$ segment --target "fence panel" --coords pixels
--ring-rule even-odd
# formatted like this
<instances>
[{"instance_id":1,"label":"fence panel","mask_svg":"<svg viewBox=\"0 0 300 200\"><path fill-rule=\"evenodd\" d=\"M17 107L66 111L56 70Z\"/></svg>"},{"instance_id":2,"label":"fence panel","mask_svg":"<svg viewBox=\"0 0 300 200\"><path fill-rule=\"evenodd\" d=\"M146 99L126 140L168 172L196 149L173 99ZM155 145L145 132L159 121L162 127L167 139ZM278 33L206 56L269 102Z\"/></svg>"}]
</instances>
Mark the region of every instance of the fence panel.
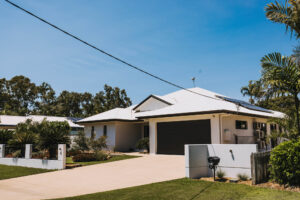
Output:
<instances>
[{"instance_id":1,"label":"fence panel","mask_svg":"<svg viewBox=\"0 0 300 200\"><path fill-rule=\"evenodd\" d=\"M267 152L263 152L253 153L251 155L251 168L252 180L252 184L257 184L261 183L266 182L269 180L269 173L268 169L269 167L270 151L265 151Z\"/></svg>"}]
</instances>

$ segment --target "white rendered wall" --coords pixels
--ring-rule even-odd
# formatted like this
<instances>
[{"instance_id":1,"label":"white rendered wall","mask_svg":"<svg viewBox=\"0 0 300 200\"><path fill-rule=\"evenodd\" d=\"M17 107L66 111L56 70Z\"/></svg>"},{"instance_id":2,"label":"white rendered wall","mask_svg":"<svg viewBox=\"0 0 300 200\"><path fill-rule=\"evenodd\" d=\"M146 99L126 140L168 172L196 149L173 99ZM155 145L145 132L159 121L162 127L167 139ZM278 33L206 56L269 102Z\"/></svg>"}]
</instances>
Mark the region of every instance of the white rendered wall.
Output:
<instances>
[{"instance_id":1,"label":"white rendered wall","mask_svg":"<svg viewBox=\"0 0 300 200\"><path fill-rule=\"evenodd\" d=\"M123 123L121 122L116 124L116 137L115 150L120 151L128 151L131 149L135 149L136 147L136 145L139 139L141 139L141 128L142 124L130 123L132 122L126 123L125 122Z\"/></svg>"},{"instance_id":2,"label":"white rendered wall","mask_svg":"<svg viewBox=\"0 0 300 200\"><path fill-rule=\"evenodd\" d=\"M220 157L220 162L218 168L219 171L220 169L226 173L226 177L236 178L238 174L246 174L251 178L251 153L257 152L257 144L193 144L191 145L185 145L185 159L186 177L191 178L209 177L212 176L212 170L208 166L208 162L207 160L209 156L216 156ZM229 151L232 150L232 153Z\"/></svg>"},{"instance_id":3,"label":"white rendered wall","mask_svg":"<svg viewBox=\"0 0 300 200\"><path fill-rule=\"evenodd\" d=\"M66 145L64 144L59 144L58 147L58 160L54 160L32 159L30 158L31 152L30 153L31 147L28 145L26 145L26 157L24 158L4 158L0 157L0 164L6 165L17 166L28 167L33 168L52 169L65 169L66 165Z\"/></svg>"},{"instance_id":4,"label":"white rendered wall","mask_svg":"<svg viewBox=\"0 0 300 200\"><path fill-rule=\"evenodd\" d=\"M256 122L267 123L267 119L262 118L258 118L246 116L234 115L224 115L226 116L221 116L222 122L222 131L223 139L222 143L227 144L235 144L235 141L234 134L238 136L253 136L254 132L253 127L253 122ZM236 129L236 120L245 121L247 121L248 128L246 129ZM226 130L230 131L231 135L230 140L224 140L225 136L224 135L225 130ZM267 131L269 134L269 124L267 124Z\"/></svg>"},{"instance_id":5,"label":"white rendered wall","mask_svg":"<svg viewBox=\"0 0 300 200\"><path fill-rule=\"evenodd\" d=\"M91 134L92 126L94 126L94 129L96 138L98 138L104 134L104 125L108 126L107 127L107 144L108 148L112 150L115 146L115 136L116 130L115 123L108 123L101 122L97 123L84 125L84 130L86 137L91 137Z\"/></svg>"},{"instance_id":6,"label":"white rendered wall","mask_svg":"<svg viewBox=\"0 0 300 200\"><path fill-rule=\"evenodd\" d=\"M152 97L151 97L136 109L137 111L141 111L141 112L145 111L149 111L159 109L164 107L169 106L169 105Z\"/></svg>"}]
</instances>

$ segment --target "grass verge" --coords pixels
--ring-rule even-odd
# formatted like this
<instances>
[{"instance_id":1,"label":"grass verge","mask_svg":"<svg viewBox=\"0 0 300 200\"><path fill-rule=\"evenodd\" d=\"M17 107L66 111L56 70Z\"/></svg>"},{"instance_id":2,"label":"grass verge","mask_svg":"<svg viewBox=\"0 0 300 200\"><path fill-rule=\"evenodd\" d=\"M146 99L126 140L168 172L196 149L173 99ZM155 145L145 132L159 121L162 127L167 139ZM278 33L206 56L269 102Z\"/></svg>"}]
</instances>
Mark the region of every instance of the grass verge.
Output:
<instances>
[{"instance_id":1,"label":"grass verge","mask_svg":"<svg viewBox=\"0 0 300 200\"><path fill-rule=\"evenodd\" d=\"M171 181L163 182L140 186L104 192L60 199L61 200L135 200L151 200L155 199L164 200L169 200L173 199L180 200L251 200L300 200L300 193L294 192L282 191L238 184L230 183L224 183L203 181L186 179L178 179Z\"/></svg>"},{"instance_id":2,"label":"grass verge","mask_svg":"<svg viewBox=\"0 0 300 200\"><path fill-rule=\"evenodd\" d=\"M53 170L40 169L34 168L22 167L18 166L14 166L0 165L0 180L6 179L13 178L30 175L42 173L48 172Z\"/></svg>"},{"instance_id":3,"label":"grass verge","mask_svg":"<svg viewBox=\"0 0 300 200\"><path fill-rule=\"evenodd\" d=\"M73 162L73 161L71 157L67 157L66 159L66 163L69 164L80 164L84 166L98 164L110 162L122 160L134 158L140 157L140 156L124 155L114 155L113 157L108 160L103 161L99 161L83 162Z\"/></svg>"}]
</instances>

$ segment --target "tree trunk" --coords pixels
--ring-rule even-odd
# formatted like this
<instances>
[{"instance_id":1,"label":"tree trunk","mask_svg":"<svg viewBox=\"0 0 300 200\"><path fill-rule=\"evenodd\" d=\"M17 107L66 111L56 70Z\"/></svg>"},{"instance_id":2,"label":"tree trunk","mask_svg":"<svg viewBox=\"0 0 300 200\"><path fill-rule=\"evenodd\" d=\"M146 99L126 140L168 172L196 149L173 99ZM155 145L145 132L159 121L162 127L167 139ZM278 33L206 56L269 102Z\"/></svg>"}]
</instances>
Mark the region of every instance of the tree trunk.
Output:
<instances>
[{"instance_id":1,"label":"tree trunk","mask_svg":"<svg viewBox=\"0 0 300 200\"><path fill-rule=\"evenodd\" d=\"M297 94L295 94L294 97L295 101L296 115L296 119L298 134L299 137L300 135L300 126L299 111L299 100Z\"/></svg>"}]
</instances>

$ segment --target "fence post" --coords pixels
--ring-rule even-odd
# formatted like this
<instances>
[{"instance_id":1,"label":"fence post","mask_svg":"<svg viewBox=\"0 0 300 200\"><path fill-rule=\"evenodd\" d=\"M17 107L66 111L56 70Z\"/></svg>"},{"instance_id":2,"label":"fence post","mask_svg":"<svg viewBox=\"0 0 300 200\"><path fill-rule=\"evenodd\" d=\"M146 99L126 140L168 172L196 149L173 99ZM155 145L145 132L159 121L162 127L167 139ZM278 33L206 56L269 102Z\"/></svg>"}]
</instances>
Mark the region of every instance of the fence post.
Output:
<instances>
[{"instance_id":1,"label":"fence post","mask_svg":"<svg viewBox=\"0 0 300 200\"><path fill-rule=\"evenodd\" d=\"M5 156L5 144L0 144L0 158L4 158Z\"/></svg>"},{"instance_id":2,"label":"fence post","mask_svg":"<svg viewBox=\"0 0 300 200\"><path fill-rule=\"evenodd\" d=\"M254 186L256 183L256 173L255 170L256 172L255 165L255 155L253 152L251 155L251 169L252 183Z\"/></svg>"},{"instance_id":3,"label":"fence post","mask_svg":"<svg viewBox=\"0 0 300 200\"><path fill-rule=\"evenodd\" d=\"M62 169L65 169L66 165L66 144L59 144L58 147L58 159L59 161L63 161Z\"/></svg>"},{"instance_id":4,"label":"fence post","mask_svg":"<svg viewBox=\"0 0 300 200\"><path fill-rule=\"evenodd\" d=\"M32 144L26 144L25 147L25 159L31 159L32 157Z\"/></svg>"}]
</instances>

